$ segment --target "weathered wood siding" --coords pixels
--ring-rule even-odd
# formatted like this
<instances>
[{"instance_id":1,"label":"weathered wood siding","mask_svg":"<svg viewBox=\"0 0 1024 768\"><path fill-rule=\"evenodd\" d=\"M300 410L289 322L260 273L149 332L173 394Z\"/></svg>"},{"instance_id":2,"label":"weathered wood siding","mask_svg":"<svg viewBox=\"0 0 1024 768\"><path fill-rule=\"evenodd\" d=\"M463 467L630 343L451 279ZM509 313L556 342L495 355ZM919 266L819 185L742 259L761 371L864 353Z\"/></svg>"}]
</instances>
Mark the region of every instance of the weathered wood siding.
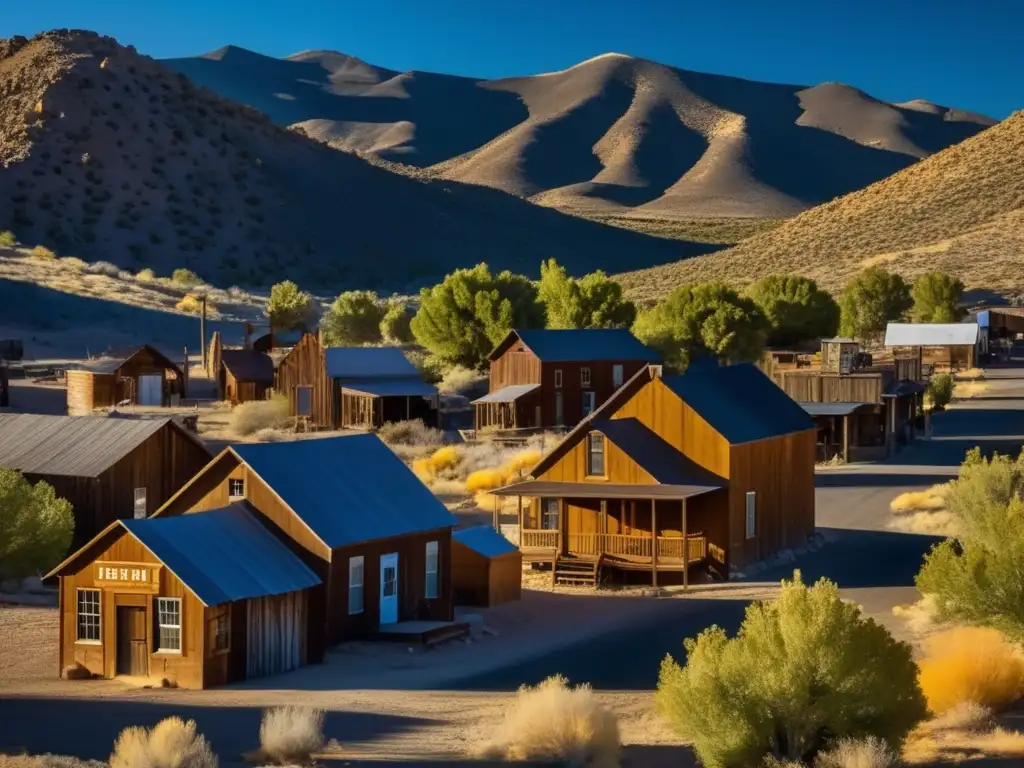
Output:
<instances>
[{"instance_id":1,"label":"weathered wood siding","mask_svg":"<svg viewBox=\"0 0 1024 768\"><path fill-rule=\"evenodd\" d=\"M336 384L327 375L325 353L316 336L307 333L281 362L277 372L277 389L289 398L290 412L293 416L297 415L296 387L307 386L312 387L310 422L317 426L335 429L338 425L338 394Z\"/></svg>"},{"instance_id":2,"label":"weathered wood siding","mask_svg":"<svg viewBox=\"0 0 1024 768\"><path fill-rule=\"evenodd\" d=\"M521 599L522 565L522 554L517 551L491 559L453 540L452 545L452 576L454 600L457 605L477 607L489 607Z\"/></svg>"},{"instance_id":3,"label":"weathered wood siding","mask_svg":"<svg viewBox=\"0 0 1024 768\"><path fill-rule=\"evenodd\" d=\"M263 382L239 380L227 369L223 367L223 393L222 397L233 405L248 402L265 400L270 386Z\"/></svg>"},{"instance_id":4,"label":"weathered wood siding","mask_svg":"<svg viewBox=\"0 0 1024 768\"><path fill-rule=\"evenodd\" d=\"M522 342L516 340L496 359L490 362L490 393L510 385L519 384L541 383L541 363L534 353L527 348Z\"/></svg>"},{"instance_id":5,"label":"weathered wood siding","mask_svg":"<svg viewBox=\"0 0 1024 768\"><path fill-rule=\"evenodd\" d=\"M295 669L307 663L308 655L306 640L308 621L308 594L304 591L247 600L247 625L246 678L270 676Z\"/></svg>"},{"instance_id":6,"label":"weathered wood siding","mask_svg":"<svg viewBox=\"0 0 1024 768\"><path fill-rule=\"evenodd\" d=\"M116 404L115 379L112 374L103 374L80 370L67 370L66 375L67 407L68 414L74 416L82 416L91 415L94 409L110 407Z\"/></svg>"},{"instance_id":7,"label":"weathered wood siding","mask_svg":"<svg viewBox=\"0 0 1024 768\"><path fill-rule=\"evenodd\" d=\"M881 372L843 375L837 374L824 374L801 371L780 371L775 374L775 383L794 400L798 402L850 402L881 403L881 398L887 379Z\"/></svg>"}]
</instances>

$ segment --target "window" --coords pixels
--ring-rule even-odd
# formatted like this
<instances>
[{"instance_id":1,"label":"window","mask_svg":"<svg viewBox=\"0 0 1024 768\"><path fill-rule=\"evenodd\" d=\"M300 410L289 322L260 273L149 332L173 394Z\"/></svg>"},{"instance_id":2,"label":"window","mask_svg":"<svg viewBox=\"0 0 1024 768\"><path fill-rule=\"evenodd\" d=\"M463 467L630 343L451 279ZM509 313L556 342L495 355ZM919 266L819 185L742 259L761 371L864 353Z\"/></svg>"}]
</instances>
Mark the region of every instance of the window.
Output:
<instances>
[{"instance_id":1,"label":"window","mask_svg":"<svg viewBox=\"0 0 1024 768\"><path fill-rule=\"evenodd\" d=\"M605 476L605 438L603 434L596 432L591 432L588 436L588 463L587 474L591 476Z\"/></svg>"},{"instance_id":2,"label":"window","mask_svg":"<svg viewBox=\"0 0 1024 768\"><path fill-rule=\"evenodd\" d=\"M146 488L135 488L134 493L134 506L133 510L135 519L141 519L146 517L147 506L146 495Z\"/></svg>"},{"instance_id":3,"label":"window","mask_svg":"<svg viewBox=\"0 0 1024 768\"><path fill-rule=\"evenodd\" d=\"M561 388L563 384L563 373L561 369L556 369L554 372L554 388Z\"/></svg>"},{"instance_id":4,"label":"window","mask_svg":"<svg viewBox=\"0 0 1024 768\"><path fill-rule=\"evenodd\" d=\"M229 479L229 498L234 499L238 499L245 498L245 483L244 479Z\"/></svg>"},{"instance_id":5,"label":"window","mask_svg":"<svg viewBox=\"0 0 1024 768\"><path fill-rule=\"evenodd\" d=\"M181 598L157 598L158 634L158 642L157 651L181 653Z\"/></svg>"},{"instance_id":6,"label":"window","mask_svg":"<svg viewBox=\"0 0 1024 768\"><path fill-rule=\"evenodd\" d=\"M754 538L756 534L756 494L754 491L746 492L746 539Z\"/></svg>"},{"instance_id":7,"label":"window","mask_svg":"<svg viewBox=\"0 0 1024 768\"><path fill-rule=\"evenodd\" d=\"M348 612L351 615L362 613L364 609L364 560L363 556L358 556L349 558L349 589Z\"/></svg>"},{"instance_id":8,"label":"window","mask_svg":"<svg viewBox=\"0 0 1024 768\"><path fill-rule=\"evenodd\" d=\"M541 528L545 530L558 530L559 527L560 507L558 499L543 499Z\"/></svg>"},{"instance_id":9,"label":"window","mask_svg":"<svg viewBox=\"0 0 1024 768\"><path fill-rule=\"evenodd\" d=\"M308 386L296 386L296 416L311 416L312 387Z\"/></svg>"},{"instance_id":10,"label":"window","mask_svg":"<svg viewBox=\"0 0 1024 768\"><path fill-rule=\"evenodd\" d=\"M617 364L613 366L612 372L613 386L616 389L620 388L623 384L624 380L624 370L623 365Z\"/></svg>"},{"instance_id":11,"label":"window","mask_svg":"<svg viewBox=\"0 0 1024 768\"><path fill-rule=\"evenodd\" d=\"M582 414L584 418L591 414L596 409L596 393L593 391L584 391L582 394Z\"/></svg>"},{"instance_id":12,"label":"window","mask_svg":"<svg viewBox=\"0 0 1024 768\"><path fill-rule=\"evenodd\" d=\"M581 386L586 388L591 386L591 371L589 367L585 367L580 369L581 377Z\"/></svg>"},{"instance_id":13,"label":"window","mask_svg":"<svg viewBox=\"0 0 1024 768\"><path fill-rule=\"evenodd\" d=\"M429 599L437 598L439 593L438 558L438 541L434 541L426 543L426 581L425 596Z\"/></svg>"},{"instance_id":14,"label":"window","mask_svg":"<svg viewBox=\"0 0 1024 768\"><path fill-rule=\"evenodd\" d=\"M230 645L230 614L226 612L219 615L214 618L213 644L213 653L228 652Z\"/></svg>"},{"instance_id":15,"label":"window","mask_svg":"<svg viewBox=\"0 0 1024 768\"><path fill-rule=\"evenodd\" d=\"M92 589L79 589L77 593L77 642L101 643L101 635L100 590Z\"/></svg>"}]
</instances>

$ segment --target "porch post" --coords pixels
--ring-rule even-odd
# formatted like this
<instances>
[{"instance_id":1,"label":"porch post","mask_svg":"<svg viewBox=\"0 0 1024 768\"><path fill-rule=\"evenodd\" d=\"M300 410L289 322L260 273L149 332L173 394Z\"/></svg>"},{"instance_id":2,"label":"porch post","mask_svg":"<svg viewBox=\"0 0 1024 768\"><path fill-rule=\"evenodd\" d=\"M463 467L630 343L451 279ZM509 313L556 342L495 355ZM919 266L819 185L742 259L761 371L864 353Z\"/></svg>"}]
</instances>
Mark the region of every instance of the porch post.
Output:
<instances>
[{"instance_id":1,"label":"porch post","mask_svg":"<svg viewBox=\"0 0 1024 768\"><path fill-rule=\"evenodd\" d=\"M843 416L843 459L844 463L849 463L850 437L849 431L850 427L850 422L849 413Z\"/></svg>"},{"instance_id":2,"label":"porch post","mask_svg":"<svg viewBox=\"0 0 1024 768\"><path fill-rule=\"evenodd\" d=\"M521 493L517 498L518 529L519 545L521 548L523 537L522 533L523 529L523 501Z\"/></svg>"},{"instance_id":3,"label":"porch post","mask_svg":"<svg viewBox=\"0 0 1024 768\"><path fill-rule=\"evenodd\" d=\"M687 502L685 498L681 501L681 531L683 538L683 583L684 591L688 591L688 582L689 550L687 520Z\"/></svg>"},{"instance_id":4,"label":"porch post","mask_svg":"<svg viewBox=\"0 0 1024 768\"><path fill-rule=\"evenodd\" d=\"M912 443L915 438L916 426L915 422L917 409L917 394L915 394L910 398L909 409L910 430L909 439Z\"/></svg>"},{"instance_id":5,"label":"porch post","mask_svg":"<svg viewBox=\"0 0 1024 768\"><path fill-rule=\"evenodd\" d=\"M407 396L407 401L406 418L407 422L410 418L411 412L411 396Z\"/></svg>"},{"instance_id":6,"label":"porch post","mask_svg":"<svg viewBox=\"0 0 1024 768\"><path fill-rule=\"evenodd\" d=\"M658 540L657 533L656 500L651 498L652 540L652 586L658 587L657 570Z\"/></svg>"},{"instance_id":7,"label":"porch post","mask_svg":"<svg viewBox=\"0 0 1024 768\"><path fill-rule=\"evenodd\" d=\"M494 496L492 519L492 526L495 531L500 531L500 518L499 505L500 501L498 496Z\"/></svg>"},{"instance_id":8,"label":"porch post","mask_svg":"<svg viewBox=\"0 0 1024 768\"><path fill-rule=\"evenodd\" d=\"M561 556L565 556L568 552L567 519L567 511L564 497L559 499L559 551Z\"/></svg>"}]
</instances>

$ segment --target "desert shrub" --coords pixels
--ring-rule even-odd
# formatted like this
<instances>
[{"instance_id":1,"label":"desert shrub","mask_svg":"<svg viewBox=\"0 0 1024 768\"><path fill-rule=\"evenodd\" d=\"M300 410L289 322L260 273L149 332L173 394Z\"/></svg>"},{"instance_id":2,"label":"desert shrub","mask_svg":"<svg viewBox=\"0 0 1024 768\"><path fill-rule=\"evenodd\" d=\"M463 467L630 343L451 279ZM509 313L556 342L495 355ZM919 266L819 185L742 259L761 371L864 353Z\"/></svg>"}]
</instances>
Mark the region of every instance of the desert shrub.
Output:
<instances>
[{"instance_id":1,"label":"desert shrub","mask_svg":"<svg viewBox=\"0 0 1024 768\"><path fill-rule=\"evenodd\" d=\"M456 365L446 371L438 384L438 391L443 394L458 394L470 388L482 380L482 375L471 369L462 366Z\"/></svg>"},{"instance_id":2,"label":"desert shrub","mask_svg":"<svg viewBox=\"0 0 1024 768\"><path fill-rule=\"evenodd\" d=\"M179 311L191 314L200 314L202 310L202 303L199 297L192 294L187 294L175 304L175 308ZM206 305L208 315L214 314L217 310L216 305L208 299Z\"/></svg>"},{"instance_id":3,"label":"desert shrub","mask_svg":"<svg viewBox=\"0 0 1024 768\"><path fill-rule=\"evenodd\" d=\"M929 380L926 391L926 395L935 410L942 410L951 402L956 384L952 376L947 373L941 373L933 375Z\"/></svg>"},{"instance_id":4,"label":"desert shrub","mask_svg":"<svg viewBox=\"0 0 1024 768\"><path fill-rule=\"evenodd\" d=\"M807 588L796 571L793 581L784 581L778 600L750 605L738 635L731 640L716 626L685 642L688 657L684 667L668 656L662 664L655 703L682 737L693 742L701 763L708 768L759 764L767 755L784 760L809 761L829 746L825 739L877 737L895 750L927 712L910 646L895 640L881 625L861 614L859 607L841 600L837 586L825 579Z\"/></svg>"},{"instance_id":5,"label":"desert shrub","mask_svg":"<svg viewBox=\"0 0 1024 768\"><path fill-rule=\"evenodd\" d=\"M388 305L379 324L380 337L386 342L392 344L410 344L414 339L411 328L411 321L414 314L404 302L398 301L392 301Z\"/></svg>"},{"instance_id":6,"label":"desert shrub","mask_svg":"<svg viewBox=\"0 0 1024 768\"><path fill-rule=\"evenodd\" d=\"M385 423L378 431L378 435L382 441L389 445L427 446L440 445L443 441L443 431L433 427L429 427L420 419L414 419L405 421Z\"/></svg>"},{"instance_id":7,"label":"desert shrub","mask_svg":"<svg viewBox=\"0 0 1024 768\"><path fill-rule=\"evenodd\" d=\"M839 322L839 307L830 293L819 288L815 281L799 275L771 275L762 279L748 288L746 292L762 312L769 326L768 345L786 345L810 339L835 336Z\"/></svg>"},{"instance_id":8,"label":"desert shrub","mask_svg":"<svg viewBox=\"0 0 1024 768\"><path fill-rule=\"evenodd\" d=\"M260 747L264 757L280 765L311 763L311 755L324 747L323 723L324 711L302 706L283 706L269 709L264 712L260 728Z\"/></svg>"},{"instance_id":9,"label":"desert shrub","mask_svg":"<svg viewBox=\"0 0 1024 768\"><path fill-rule=\"evenodd\" d=\"M991 628L956 627L929 637L925 641L925 656L919 663L919 681L930 710L939 715L958 705L970 703L990 708L998 708L1017 701L1024 692L1024 654L999 631Z\"/></svg>"},{"instance_id":10,"label":"desert shrub","mask_svg":"<svg viewBox=\"0 0 1024 768\"><path fill-rule=\"evenodd\" d=\"M925 491L911 491L900 494L890 502L890 509L894 512L901 512L925 510L938 510L946 508L946 501L945 496L949 489L949 484L938 484Z\"/></svg>"},{"instance_id":11,"label":"desert shrub","mask_svg":"<svg viewBox=\"0 0 1024 768\"><path fill-rule=\"evenodd\" d=\"M59 260L61 264L71 269L79 271L84 271L86 268L86 262L79 258L75 257L61 257Z\"/></svg>"},{"instance_id":12,"label":"desert shrub","mask_svg":"<svg viewBox=\"0 0 1024 768\"><path fill-rule=\"evenodd\" d=\"M600 270L589 274L579 280L569 277L565 269L557 264L555 258L541 263L541 278L538 285L538 297L544 308L547 328L561 329L630 327L636 316L636 306L623 296L621 285Z\"/></svg>"},{"instance_id":13,"label":"desert shrub","mask_svg":"<svg viewBox=\"0 0 1024 768\"><path fill-rule=\"evenodd\" d=\"M916 323L955 323L962 319L966 311L960 304L965 287L961 280L946 273L936 271L922 274L915 280L911 292L913 302L912 317Z\"/></svg>"},{"instance_id":14,"label":"desert shrub","mask_svg":"<svg viewBox=\"0 0 1024 768\"><path fill-rule=\"evenodd\" d=\"M900 319L912 304L909 288L901 276L874 265L864 270L848 283L839 299L840 313L840 333L846 336L865 339L875 338L884 331L888 322Z\"/></svg>"},{"instance_id":15,"label":"desert shrub","mask_svg":"<svg viewBox=\"0 0 1024 768\"><path fill-rule=\"evenodd\" d=\"M586 685L570 687L564 677L555 675L534 687L521 687L499 726L495 738L483 749L486 756L511 761L556 761L560 765L576 768L618 768L621 750L618 724L613 713L600 704L590 687Z\"/></svg>"},{"instance_id":16,"label":"desert shrub","mask_svg":"<svg viewBox=\"0 0 1024 768\"><path fill-rule=\"evenodd\" d=\"M202 282L196 273L191 270L184 268L178 268L173 271L171 277L172 282L179 287L188 288L198 285Z\"/></svg>"},{"instance_id":17,"label":"desert shrub","mask_svg":"<svg viewBox=\"0 0 1024 768\"><path fill-rule=\"evenodd\" d=\"M457 448L453 446L443 446L428 456L417 459L413 462L412 469L419 478L425 482L429 482L437 478L447 475L451 475L461 461L461 457Z\"/></svg>"},{"instance_id":18,"label":"desert shrub","mask_svg":"<svg viewBox=\"0 0 1024 768\"><path fill-rule=\"evenodd\" d=\"M518 452L505 460L500 466L479 469L468 475L465 482L466 490L471 493L476 493L493 490L518 480L540 461L542 455L539 450L528 448Z\"/></svg>"},{"instance_id":19,"label":"desert shrub","mask_svg":"<svg viewBox=\"0 0 1024 768\"><path fill-rule=\"evenodd\" d=\"M16 246L18 242L16 237L12 231L0 231L0 247L9 248Z\"/></svg>"},{"instance_id":20,"label":"desert shrub","mask_svg":"<svg viewBox=\"0 0 1024 768\"><path fill-rule=\"evenodd\" d=\"M197 733L196 724L192 719L186 722L177 717L168 717L149 730L134 725L121 732L114 746L114 750L109 759L110 768L217 768L218 761L204 737Z\"/></svg>"},{"instance_id":21,"label":"desert shrub","mask_svg":"<svg viewBox=\"0 0 1024 768\"><path fill-rule=\"evenodd\" d=\"M325 344L329 346L339 346L362 345L381 341L381 323L385 314L385 310L376 293L369 291L347 291L337 297L321 320Z\"/></svg>"},{"instance_id":22,"label":"desert shrub","mask_svg":"<svg viewBox=\"0 0 1024 768\"><path fill-rule=\"evenodd\" d=\"M0 577L21 578L47 571L61 561L70 546L74 529L73 509L70 502L57 496L52 486L43 481L32 484L16 470L0 467Z\"/></svg>"},{"instance_id":23,"label":"desert shrub","mask_svg":"<svg viewBox=\"0 0 1024 768\"><path fill-rule=\"evenodd\" d=\"M262 430L278 428L285 426L289 418L289 405L286 397L279 395L267 400L246 402L237 406L232 410L230 418L230 427L233 433L238 436L247 436L252 435Z\"/></svg>"},{"instance_id":24,"label":"desert shrub","mask_svg":"<svg viewBox=\"0 0 1024 768\"><path fill-rule=\"evenodd\" d=\"M91 274L98 274L113 277L117 277L121 276L121 269L116 265L110 262L104 261L98 261L86 265L83 270Z\"/></svg>"},{"instance_id":25,"label":"desert shrub","mask_svg":"<svg viewBox=\"0 0 1024 768\"><path fill-rule=\"evenodd\" d=\"M139 281L146 282L150 282L155 281L157 277L155 271L151 268L144 268L137 273L136 277Z\"/></svg>"},{"instance_id":26,"label":"desert shrub","mask_svg":"<svg viewBox=\"0 0 1024 768\"><path fill-rule=\"evenodd\" d=\"M272 327L277 331L300 330L307 330L315 326L315 316L316 312L312 297L309 293L301 291L295 283L289 280L285 280L272 286L268 305L266 310Z\"/></svg>"},{"instance_id":27,"label":"desert shrub","mask_svg":"<svg viewBox=\"0 0 1024 768\"><path fill-rule=\"evenodd\" d=\"M814 768L889 768L899 763L899 755L883 740L873 736L860 739L841 738L825 751L820 753L814 763Z\"/></svg>"},{"instance_id":28,"label":"desert shrub","mask_svg":"<svg viewBox=\"0 0 1024 768\"><path fill-rule=\"evenodd\" d=\"M40 755L0 755L0 768L107 768L107 764L97 760L84 760L71 756L51 754L42 754Z\"/></svg>"},{"instance_id":29,"label":"desert shrub","mask_svg":"<svg viewBox=\"0 0 1024 768\"><path fill-rule=\"evenodd\" d=\"M56 254L50 249L42 245L37 245L30 251L30 255L35 258L43 260L52 260L56 258Z\"/></svg>"}]
</instances>

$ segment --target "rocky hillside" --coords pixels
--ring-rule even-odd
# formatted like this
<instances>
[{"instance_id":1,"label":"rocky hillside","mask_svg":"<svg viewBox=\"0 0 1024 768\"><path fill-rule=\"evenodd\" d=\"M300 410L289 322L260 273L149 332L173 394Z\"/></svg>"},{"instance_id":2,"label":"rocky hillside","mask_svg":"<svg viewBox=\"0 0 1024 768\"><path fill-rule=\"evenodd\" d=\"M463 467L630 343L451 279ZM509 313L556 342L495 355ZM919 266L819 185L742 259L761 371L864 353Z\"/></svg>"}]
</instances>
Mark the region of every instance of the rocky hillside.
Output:
<instances>
[{"instance_id":1,"label":"rocky hillside","mask_svg":"<svg viewBox=\"0 0 1024 768\"><path fill-rule=\"evenodd\" d=\"M350 285L401 290L477 261L536 274L540 259L555 256L576 273L599 267L619 270L675 261L699 250L688 244L649 237L546 210L503 192L447 181L416 180L394 173L277 125L261 113L221 97L114 40L87 32L61 30L35 37L0 40L0 230L12 229L21 241L92 261L101 259L133 271L150 266L162 275L182 266L217 284L266 284L286 276L328 288Z\"/></svg>"},{"instance_id":2,"label":"rocky hillside","mask_svg":"<svg viewBox=\"0 0 1024 768\"><path fill-rule=\"evenodd\" d=\"M399 73L336 52L310 51L281 60L231 46L200 57L170 60L164 63L225 96L265 112L279 125L296 125L334 146L400 164L412 175L449 179L492 187L547 205L588 215L657 218L789 216L882 179L993 124L991 119L923 101L890 104L844 84L827 83L812 87L770 84L682 70L619 54L606 54L553 74L488 81L414 71Z\"/></svg>"}]
</instances>

